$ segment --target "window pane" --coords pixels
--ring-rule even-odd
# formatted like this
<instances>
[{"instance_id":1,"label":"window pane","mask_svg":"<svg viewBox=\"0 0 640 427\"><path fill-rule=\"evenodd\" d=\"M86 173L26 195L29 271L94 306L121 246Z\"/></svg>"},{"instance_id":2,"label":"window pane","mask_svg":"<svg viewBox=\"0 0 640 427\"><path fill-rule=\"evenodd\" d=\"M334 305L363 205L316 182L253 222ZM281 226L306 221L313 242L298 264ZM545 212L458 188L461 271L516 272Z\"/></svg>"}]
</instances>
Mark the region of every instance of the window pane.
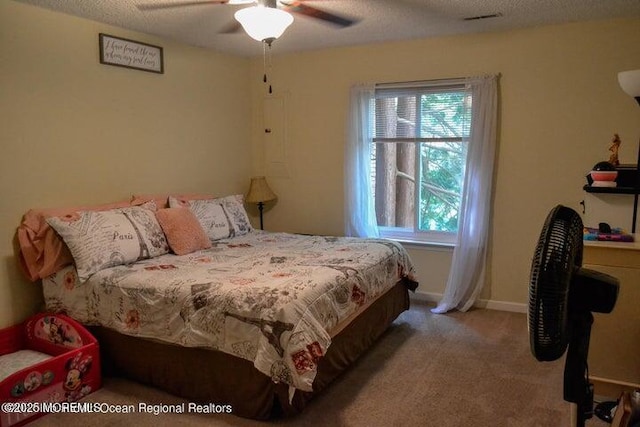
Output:
<instances>
[{"instance_id":1,"label":"window pane","mask_svg":"<svg viewBox=\"0 0 640 427\"><path fill-rule=\"evenodd\" d=\"M386 138L391 139L400 137L403 138L412 138L416 136L416 97L413 93L411 96L385 97L376 99L375 108L375 138Z\"/></svg>"},{"instance_id":2,"label":"window pane","mask_svg":"<svg viewBox=\"0 0 640 427\"><path fill-rule=\"evenodd\" d=\"M466 143L459 142L420 143L420 184L419 219L418 228L423 231L434 231L457 232L458 218L458 212L460 205L466 158Z\"/></svg>"},{"instance_id":3,"label":"window pane","mask_svg":"<svg viewBox=\"0 0 640 427\"><path fill-rule=\"evenodd\" d=\"M416 221L415 193L416 183L416 165L417 145L413 143L374 143L375 158L372 159L372 182L374 186L374 195L377 220L379 226L400 227L414 229Z\"/></svg>"},{"instance_id":4,"label":"window pane","mask_svg":"<svg viewBox=\"0 0 640 427\"><path fill-rule=\"evenodd\" d=\"M420 99L421 105L421 118L420 135L416 135L425 138L436 138L467 137L469 134L469 119L468 115L470 110L465 103L465 93L462 91L450 91L446 92L429 93L421 95ZM470 98L466 102L470 103Z\"/></svg>"}]
</instances>

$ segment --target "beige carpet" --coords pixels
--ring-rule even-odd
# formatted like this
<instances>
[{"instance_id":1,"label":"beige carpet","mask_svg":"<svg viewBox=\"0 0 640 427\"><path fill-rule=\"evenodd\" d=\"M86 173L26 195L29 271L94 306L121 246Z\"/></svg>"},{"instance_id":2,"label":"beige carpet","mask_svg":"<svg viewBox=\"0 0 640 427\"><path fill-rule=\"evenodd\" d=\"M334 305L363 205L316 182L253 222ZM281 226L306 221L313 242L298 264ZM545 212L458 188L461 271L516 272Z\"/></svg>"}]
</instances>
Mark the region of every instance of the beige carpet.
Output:
<instances>
[{"instance_id":1,"label":"beige carpet","mask_svg":"<svg viewBox=\"0 0 640 427\"><path fill-rule=\"evenodd\" d=\"M251 426L272 424L286 426L464 426L554 427L570 425L570 405L562 400L563 361L539 363L530 355L526 317L522 314L477 309L469 312L444 315L431 314L427 305L415 301L410 311L404 313L365 356L326 391L316 398L301 416L267 422L258 422L229 415L203 414L50 414L34 422L31 426L117 426L125 424L139 426ZM184 400L142 385L118 378L105 378L103 388L87 397L88 401L118 404L176 404ZM594 419L587 422L588 426L607 426L604 422Z\"/></svg>"}]
</instances>

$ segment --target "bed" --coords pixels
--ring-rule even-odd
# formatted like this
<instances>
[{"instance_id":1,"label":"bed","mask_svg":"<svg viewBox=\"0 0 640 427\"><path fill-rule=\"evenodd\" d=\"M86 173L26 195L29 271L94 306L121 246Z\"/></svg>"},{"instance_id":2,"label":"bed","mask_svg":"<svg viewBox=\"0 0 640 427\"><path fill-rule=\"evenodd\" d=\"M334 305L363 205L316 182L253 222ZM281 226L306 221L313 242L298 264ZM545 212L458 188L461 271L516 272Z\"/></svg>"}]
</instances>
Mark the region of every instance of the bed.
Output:
<instances>
[{"instance_id":1,"label":"bed","mask_svg":"<svg viewBox=\"0 0 640 427\"><path fill-rule=\"evenodd\" d=\"M323 389L361 355L409 305L408 291L416 288L411 259L400 244L387 240L274 233L252 230L239 197L203 202L173 202L172 213L193 213L208 239L199 247L175 251L175 240L166 221L159 221L162 237L157 232L152 217L161 218L155 206L116 209L129 221L138 224L133 233L109 228L99 240L100 244L87 244L83 239L97 223L103 229L107 216L75 214L60 221L48 220L70 249L75 261L42 279L47 310L62 312L88 326L100 343L103 365L107 373L123 375L194 401L214 404L219 408L244 417L262 419L301 412L311 398ZM112 254L96 261L95 252L109 241L123 235L139 242L119 252L114 262ZM90 263L77 253L78 243L69 237L69 227L76 236L81 229L83 247L90 247ZM222 208L205 218L203 208L217 202ZM163 253L163 235L169 248Z\"/></svg>"}]
</instances>

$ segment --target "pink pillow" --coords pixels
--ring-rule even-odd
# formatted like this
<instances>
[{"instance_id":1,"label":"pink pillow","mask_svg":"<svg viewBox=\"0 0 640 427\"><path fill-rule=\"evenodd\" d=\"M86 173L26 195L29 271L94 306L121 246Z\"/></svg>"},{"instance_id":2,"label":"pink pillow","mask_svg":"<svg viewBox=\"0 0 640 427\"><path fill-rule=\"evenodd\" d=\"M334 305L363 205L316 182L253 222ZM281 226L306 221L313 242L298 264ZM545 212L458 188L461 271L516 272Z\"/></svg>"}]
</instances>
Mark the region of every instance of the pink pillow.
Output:
<instances>
[{"instance_id":1,"label":"pink pillow","mask_svg":"<svg viewBox=\"0 0 640 427\"><path fill-rule=\"evenodd\" d=\"M190 209L177 207L178 208L171 208L161 209L156 212L156 217L167 238L169 245L175 254L182 255L194 252L203 249L211 248L211 243L199 222Z\"/></svg>"}]
</instances>

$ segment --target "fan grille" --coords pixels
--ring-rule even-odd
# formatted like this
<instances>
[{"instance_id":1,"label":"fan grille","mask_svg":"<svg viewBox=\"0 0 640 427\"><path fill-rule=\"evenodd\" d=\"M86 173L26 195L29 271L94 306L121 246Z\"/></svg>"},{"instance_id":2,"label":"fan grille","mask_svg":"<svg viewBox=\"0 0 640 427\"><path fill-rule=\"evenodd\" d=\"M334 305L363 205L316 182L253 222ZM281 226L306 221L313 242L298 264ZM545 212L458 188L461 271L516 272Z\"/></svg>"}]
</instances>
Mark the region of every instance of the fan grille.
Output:
<instances>
[{"instance_id":1,"label":"fan grille","mask_svg":"<svg viewBox=\"0 0 640 427\"><path fill-rule=\"evenodd\" d=\"M582 265L583 235L583 225L580 217L573 209L558 205L548 215L540 235L533 258L530 279L528 320L531 350L538 361L551 361L560 358L566 350L568 343L567 312L569 288L574 272Z\"/></svg>"}]
</instances>

